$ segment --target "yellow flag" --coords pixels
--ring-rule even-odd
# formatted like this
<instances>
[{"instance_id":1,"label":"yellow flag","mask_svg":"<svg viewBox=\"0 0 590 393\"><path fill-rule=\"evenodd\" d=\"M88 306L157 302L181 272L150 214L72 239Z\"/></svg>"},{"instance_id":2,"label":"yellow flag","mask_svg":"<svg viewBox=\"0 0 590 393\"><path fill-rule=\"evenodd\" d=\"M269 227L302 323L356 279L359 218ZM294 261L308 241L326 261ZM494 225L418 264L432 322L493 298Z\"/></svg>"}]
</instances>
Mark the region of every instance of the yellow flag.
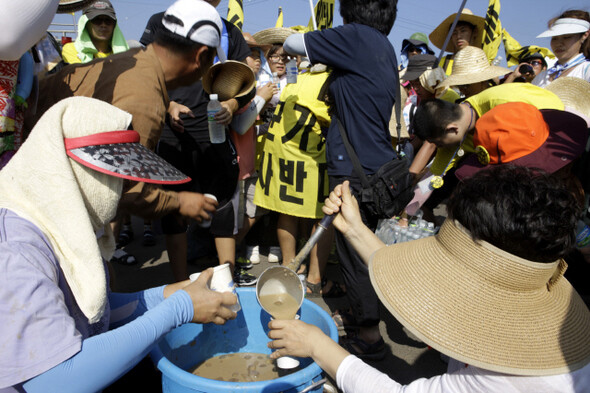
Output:
<instances>
[{"instance_id":1,"label":"yellow flag","mask_svg":"<svg viewBox=\"0 0 590 393\"><path fill-rule=\"evenodd\" d=\"M318 30L320 30L332 27L334 11L335 0L319 0L314 9L315 17ZM313 22L312 18L310 18L306 31L313 31L314 29Z\"/></svg>"},{"instance_id":2,"label":"yellow flag","mask_svg":"<svg viewBox=\"0 0 590 393\"><path fill-rule=\"evenodd\" d=\"M483 49L489 61L491 62L496 58L499 47L502 40L502 31L501 22L499 18L500 10L500 0L490 0L488 9L486 15L483 38Z\"/></svg>"},{"instance_id":3,"label":"yellow flag","mask_svg":"<svg viewBox=\"0 0 590 393\"><path fill-rule=\"evenodd\" d=\"M283 27L283 12L282 7L279 7L278 16L275 26L276 27Z\"/></svg>"},{"instance_id":4,"label":"yellow flag","mask_svg":"<svg viewBox=\"0 0 590 393\"><path fill-rule=\"evenodd\" d=\"M555 58L554 54L547 48L531 45L522 47L517 40L510 36L508 32L503 28L503 39L506 55L507 66L514 66L520 64L519 59L524 58L535 53L541 53L544 57Z\"/></svg>"},{"instance_id":5,"label":"yellow flag","mask_svg":"<svg viewBox=\"0 0 590 393\"><path fill-rule=\"evenodd\" d=\"M243 2L242 0L229 0L228 7L227 20L237 26L241 32L243 25L244 21Z\"/></svg>"}]
</instances>

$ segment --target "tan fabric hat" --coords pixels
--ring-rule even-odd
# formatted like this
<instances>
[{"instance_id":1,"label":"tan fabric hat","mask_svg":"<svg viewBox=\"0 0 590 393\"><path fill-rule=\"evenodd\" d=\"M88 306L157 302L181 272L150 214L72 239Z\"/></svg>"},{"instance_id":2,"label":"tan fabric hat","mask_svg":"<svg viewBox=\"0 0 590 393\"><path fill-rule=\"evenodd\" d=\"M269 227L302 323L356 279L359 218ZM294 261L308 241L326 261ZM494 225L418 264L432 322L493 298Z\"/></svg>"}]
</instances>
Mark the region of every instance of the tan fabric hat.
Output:
<instances>
[{"instance_id":1,"label":"tan fabric hat","mask_svg":"<svg viewBox=\"0 0 590 393\"><path fill-rule=\"evenodd\" d=\"M548 85L545 88L558 96L566 107L566 110L571 109L580 114L586 117L586 119L590 119L590 82L587 81L580 78L564 76L556 79Z\"/></svg>"},{"instance_id":2,"label":"tan fabric hat","mask_svg":"<svg viewBox=\"0 0 590 393\"><path fill-rule=\"evenodd\" d=\"M516 375L551 375L565 373L581 368L590 361L590 312L580 297L563 275L566 265L563 260L547 263L537 263L514 256L484 241L474 242L468 232L458 223L447 219L436 236L385 247L376 252L369 265L370 279L379 298L397 320L428 345L459 361L488 370Z\"/></svg>"},{"instance_id":3,"label":"tan fabric hat","mask_svg":"<svg viewBox=\"0 0 590 393\"><path fill-rule=\"evenodd\" d=\"M469 46L464 48L455 54L453 64L451 75L439 84L437 88L444 87L466 85L474 83L481 82L505 75L512 72L510 69L502 67L490 65L489 61L485 53L482 49L473 46Z\"/></svg>"},{"instance_id":4,"label":"tan fabric hat","mask_svg":"<svg viewBox=\"0 0 590 393\"><path fill-rule=\"evenodd\" d=\"M464 8L458 21L464 21L476 26L477 30L475 40L476 45L481 48L483 45L483 36L485 24L485 18L474 15L468 8ZM438 48L441 49L451 26L457 14L455 13L449 16L438 26L429 35L430 42ZM445 50L447 52L453 52L453 44L449 41Z\"/></svg>"},{"instance_id":5,"label":"tan fabric hat","mask_svg":"<svg viewBox=\"0 0 590 393\"><path fill-rule=\"evenodd\" d=\"M289 28L277 27L273 27L258 32L253 35L253 37L258 44L264 45L283 44L287 37L297 32L294 30Z\"/></svg>"},{"instance_id":6,"label":"tan fabric hat","mask_svg":"<svg viewBox=\"0 0 590 393\"><path fill-rule=\"evenodd\" d=\"M96 0L60 0L58 6L57 13L69 13L82 10L95 1Z\"/></svg>"},{"instance_id":7,"label":"tan fabric hat","mask_svg":"<svg viewBox=\"0 0 590 393\"><path fill-rule=\"evenodd\" d=\"M241 62L229 60L223 63L218 63L212 66L202 80L203 89L209 94L217 94L220 101L225 101L229 99L246 95L256 86L256 78L251 68L247 65Z\"/></svg>"}]
</instances>

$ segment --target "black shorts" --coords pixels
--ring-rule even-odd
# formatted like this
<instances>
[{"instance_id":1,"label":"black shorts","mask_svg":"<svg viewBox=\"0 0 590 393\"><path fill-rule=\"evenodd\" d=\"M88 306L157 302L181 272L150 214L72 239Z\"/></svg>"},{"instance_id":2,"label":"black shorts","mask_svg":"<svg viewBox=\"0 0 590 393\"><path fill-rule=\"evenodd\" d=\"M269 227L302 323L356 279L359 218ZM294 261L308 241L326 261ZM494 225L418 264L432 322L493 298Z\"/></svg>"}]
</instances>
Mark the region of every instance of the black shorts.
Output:
<instances>
[{"instance_id":1,"label":"black shorts","mask_svg":"<svg viewBox=\"0 0 590 393\"><path fill-rule=\"evenodd\" d=\"M212 220L210 231L213 235L222 236L233 236L234 218L233 207L231 203L231 199L237 187L239 169L236 150L230 140L220 144L212 144L208 142L191 143L189 148L187 145L173 146L163 141L159 142L156 153L191 178L190 182L178 185L165 186L165 188L175 191L189 191L201 193L209 193L215 195L219 203L217 211ZM182 225L176 214L170 214L162 218L162 229L164 234L178 234L186 231L186 226Z\"/></svg>"}]
</instances>

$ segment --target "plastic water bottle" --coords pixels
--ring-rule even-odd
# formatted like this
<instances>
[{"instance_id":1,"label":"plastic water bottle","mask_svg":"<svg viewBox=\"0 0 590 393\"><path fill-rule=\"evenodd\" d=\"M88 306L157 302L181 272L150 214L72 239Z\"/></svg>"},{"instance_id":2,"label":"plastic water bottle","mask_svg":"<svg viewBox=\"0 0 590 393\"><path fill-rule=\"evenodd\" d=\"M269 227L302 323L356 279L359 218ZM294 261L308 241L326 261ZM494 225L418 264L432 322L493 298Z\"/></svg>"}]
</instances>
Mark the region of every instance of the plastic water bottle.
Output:
<instances>
[{"instance_id":1,"label":"plastic water bottle","mask_svg":"<svg viewBox=\"0 0 590 393\"><path fill-rule=\"evenodd\" d=\"M215 115L222 108L220 103L218 100L218 94L210 94L210 100L207 106L208 126L209 130L210 142L213 144L217 144L224 143L226 139L225 130L225 125L217 123L215 119Z\"/></svg>"},{"instance_id":2,"label":"plastic water bottle","mask_svg":"<svg viewBox=\"0 0 590 393\"><path fill-rule=\"evenodd\" d=\"M292 59L290 59L286 66L287 70L287 82L288 84L292 84L297 83L297 77L298 71L296 61L293 57Z\"/></svg>"},{"instance_id":3,"label":"plastic water bottle","mask_svg":"<svg viewBox=\"0 0 590 393\"><path fill-rule=\"evenodd\" d=\"M272 82L278 86L279 86L280 82L280 79L277 73L278 72L273 72L272 75Z\"/></svg>"},{"instance_id":4,"label":"plastic water bottle","mask_svg":"<svg viewBox=\"0 0 590 393\"><path fill-rule=\"evenodd\" d=\"M583 222L585 221L579 220L578 223L577 228L576 245L578 249L586 248L590 247L590 227Z\"/></svg>"}]
</instances>

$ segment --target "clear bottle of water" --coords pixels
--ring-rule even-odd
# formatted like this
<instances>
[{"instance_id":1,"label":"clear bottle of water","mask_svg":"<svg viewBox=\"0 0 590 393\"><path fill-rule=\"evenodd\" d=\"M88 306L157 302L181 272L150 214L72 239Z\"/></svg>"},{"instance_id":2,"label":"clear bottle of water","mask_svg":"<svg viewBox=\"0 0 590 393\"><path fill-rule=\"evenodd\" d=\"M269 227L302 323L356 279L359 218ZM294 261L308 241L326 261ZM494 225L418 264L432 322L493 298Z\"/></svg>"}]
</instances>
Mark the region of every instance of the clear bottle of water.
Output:
<instances>
[{"instance_id":1,"label":"clear bottle of water","mask_svg":"<svg viewBox=\"0 0 590 393\"><path fill-rule=\"evenodd\" d=\"M590 226L586 225L584 221L580 220L578 222L577 228L576 245L578 249L580 249L590 247Z\"/></svg>"},{"instance_id":2,"label":"clear bottle of water","mask_svg":"<svg viewBox=\"0 0 590 393\"><path fill-rule=\"evenodd\" d=\"M207 106L207 112L210 141L213 144L217 144L224 143L226 139L225 130L225 126L219 123L215 120L215 116L218 111L222 108L220 103L218 100L218 94L210 94L210 100Z\"/></svg>"},{"instance_id":3,"label":"clear bottle of water","mask_svg":"<svg viewBox=\"0 0 590 393\"><path fill-rule=\"evenodd\" d=\"M287 72L287 82L288 84L292 84L297 83L297 76L298 72L296 60L292 57L288 62L286 66Z\"/></svg>"},{"instance_id":4,"label":"clear bottle of water","mask_svg":"<svg viewBox=\"0 0 590 393\"><path fill-rule=\"evenodd\" d=\"M273 72L272 75L272 82L278 86L279 86L280 82L280 79L277 72Z\"/></svg>"}]
</instances>

